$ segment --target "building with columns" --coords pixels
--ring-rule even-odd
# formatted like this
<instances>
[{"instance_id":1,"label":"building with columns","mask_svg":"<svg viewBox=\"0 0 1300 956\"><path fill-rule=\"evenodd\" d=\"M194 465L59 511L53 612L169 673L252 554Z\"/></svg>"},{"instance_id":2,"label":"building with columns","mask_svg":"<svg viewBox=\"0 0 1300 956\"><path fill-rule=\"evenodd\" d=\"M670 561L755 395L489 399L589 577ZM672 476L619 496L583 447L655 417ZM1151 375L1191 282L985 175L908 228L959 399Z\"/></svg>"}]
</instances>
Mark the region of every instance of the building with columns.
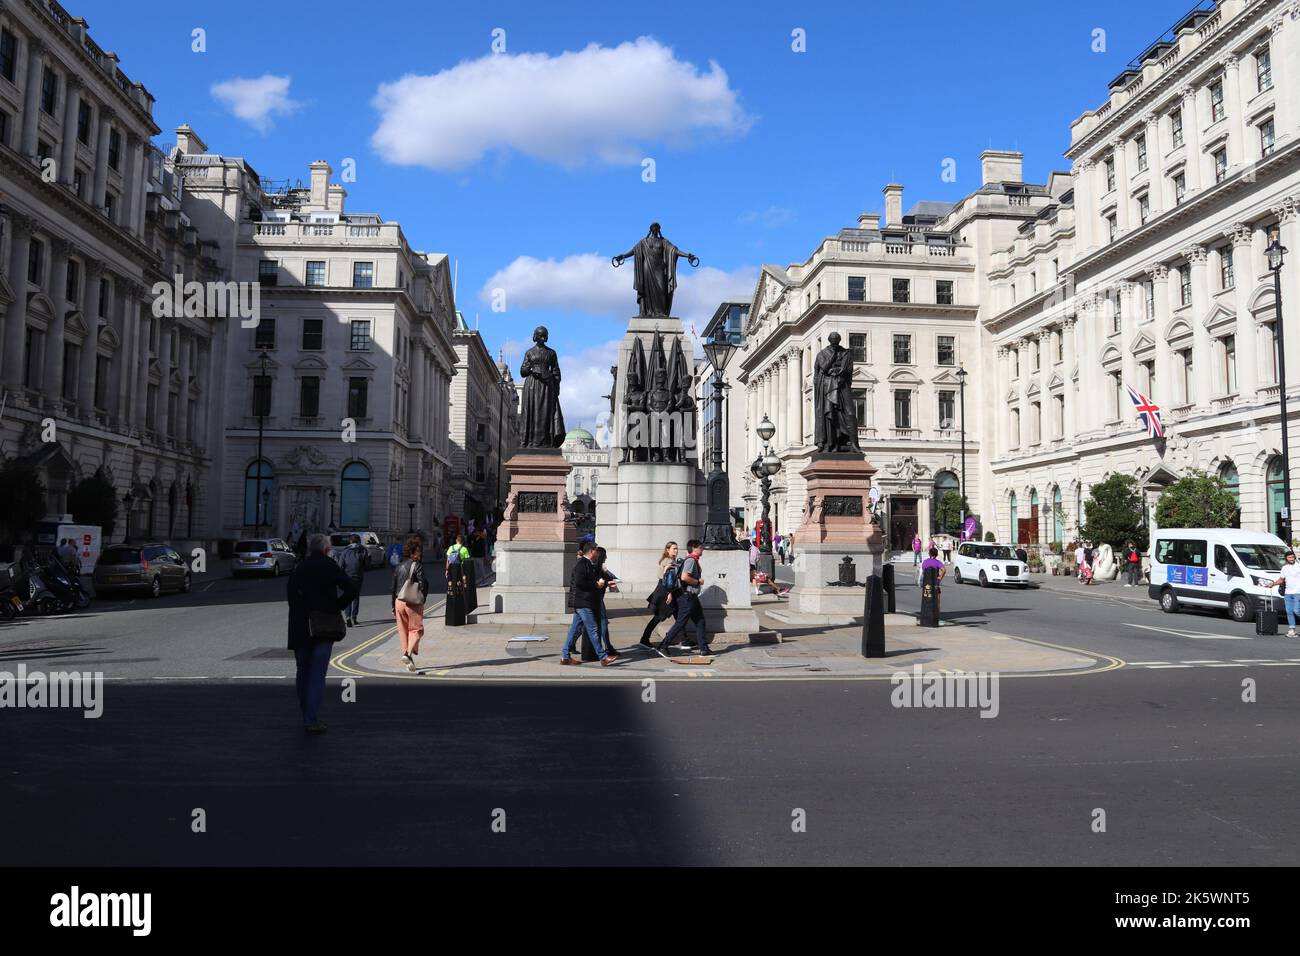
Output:
<instances>
[{"instance_id":1,"label":"building with columns","mask_svg":"<svg viewBox=\"0 0 1300 956\"><path fill-rule=\"evenodd\" d=\"M745 486L740 477L747 472L753 457L745 458L749 445L746 429L748 394L747 389L733 389L732 377L724 369L721 428L722 469L731 476L729 483L729 509L736 513L745 513ZM703 359L695 364L695 392L697 419L698 462L702 471L707 475L712 471L715 434L719 427L715 415L715 370L706 352ZM702 332L701 342L711 341L719 327L725 328L730 341L736 349L728 363L738 365L751 303L747 301L723 301L717 308Z\"/></svg>"},{"instance_id":2,"label":"building with columns","mask_svg":"<svg viewBox=\"0 0 1300 956\"><path fill-rule=\"evenodd\" d=\"M215 242L221 264L239 283L257 284L261 312L251 328L235 317L224 322L219 345L225 403L217 414L224 438L212 468L220 477L221 537L273 532L287 538L318 528L369 529L396 534L437 527L450 505L450 403L457 358L451 339L456 319L448 257L411 249L398 223L373 214L347 212L345 189L328 181L332 170L323 160L310 164L309 186L265 181L246 160L212 153L191 127L181 126L171 160L185 178L185 213Z\"/></svg>"},{"instance_id":3,"label":"building with columns","mask_svg":"<svg viewBox=\"0 0 1300 956\"><path fill-rule=\"evenodd\" d=\"M566 491L575 522L581 532L595 531L597 526L597 498L600 482L607 475L610 464L610 449L600 445L595 436L585 428L577 427L567 432L560 450L572 468L566 480Z\"/></svg>"},{"instance_id":4,"label":"building with columns","mask_svg":"<svg viewBox=\"0 0 1300 956\"><path fill-rule=\"evenodd\" d=\"M1239 526L1277 531L1282 507L1276 305L1264 249L1277 236L1291 252L1282 277L1284 305L1300 306L1300 6L1292 0L1224 0L1186 15L1111 83L1107 100L1072 123L1070 187L1052 188L1053 202L988 259L984 333L997 372L991 400L984 403L991 475L981 506L1000 538L1045 544L1074 537L1090 487L1112 472L1138 476L1150 515L1163 488L1195 469L1222 476L1239 498ZM1127 384L1149 396L1163 411L1166 441L1149 439L1125 390ZM1300 369L1300 334L1285 341L1287 365Z\"/></svg>"},{"instance_id":5,"label":"building with columns","mask_svg":"<svg viewBox=\"0 0 1300 956\"><path fill-rule=\"evenodd\" d=\"M152 285L177 273L200 281L219 276L219 265L180 212L180 185L149 142L159 131L152 118L153 96L124 73L117 56L94 42L86 23L53 2L23 2L0 6L0 191L3 195L0 370L6 396L0 450L33 465L47 487L49 513L64 514L70 489L97 472L114 487L120 502L133 495L132 515L120 511L114 538L121 539L130 520L134 534L186 539L206 534L212 436L199 409L212 404L212 324L204 319L186 320L176 335L165 334L151 318ZM51 442L45 424L54 423Z\"/></svg>"},{"instance_id":6,"label":"building with columns","mask_svg":"<svg viewBox=\"0 0 1300 956\"><path fill-rule=\"evenodd\" d=\"M450 405L451 452L448 515L463 519L474 519L479 526L488 515L498 516L508 493L509 477L502 466L515 452L519 439L518 393L512 376L502 357L494 362L479 332L469 326L458 312L451 340L457 357Z\"/></svg>"}]
</instances>

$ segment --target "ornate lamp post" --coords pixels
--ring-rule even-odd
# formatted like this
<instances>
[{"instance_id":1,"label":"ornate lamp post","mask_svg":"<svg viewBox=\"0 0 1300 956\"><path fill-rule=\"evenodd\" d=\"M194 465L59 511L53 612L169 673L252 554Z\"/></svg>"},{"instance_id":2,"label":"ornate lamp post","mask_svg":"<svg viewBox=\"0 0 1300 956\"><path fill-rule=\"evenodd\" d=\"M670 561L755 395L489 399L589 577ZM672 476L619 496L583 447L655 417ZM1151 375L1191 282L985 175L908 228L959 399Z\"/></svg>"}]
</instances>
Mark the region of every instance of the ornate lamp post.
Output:
<instances>
[{"instance_id":1,"label":"ornate lamp post","mask_svg":"<svg viewBox=\"0 0 1300 956\"><path fill-rule=\"evenodd\" d=\"M768 443L775 434L775 426L766 415L755 430L764 444L763 452L755 460L751 466L751 473L760 480L762 507L762 532L760 536L760 555L757 569L767 574L770 581L774 573L774 563L772 551L773 538L770 517L770 500L771 478L781 469L781 462L773 453Z\"/></svg>"},{"instance_id":2,"label":"ornate lamp post","mask_svg":"<svg viewBox=\"0 0 1300 956\"><path fill-rule=\"evenodd\" d=\"M335 522L335 512L336 492L332 487L327 494L330 501L330 506L331 510L330 515L330 527L332 531L336 527Z\"/></svg>"},{"instance_id":3,"label":"ornate lamp post","mask_svg":"<svg viewBox=\"0 0 1300 956\"><path fill-rule=\"evenodd\" d=\"M961 482L959 492L963 505L961 512L961 521L964 526L966 516L964 506L966 499L966 438L964 404L964 391L966 383L967 373L964 366L960 366L956 373L959 383L959 396L961 444Z\"/></svg>"},{"instance_id":4,"label":"ornate lamp post","mask_svg":"<svg viewBox=\"0 0 1300 956\"><path fill-rule=\"evenodd\" d=\"M1292 526L1290 514L1291 491L1290 487L1287 394L1285 363L1284 334L1280 273L1284 263L1284 257L1288 250L1280 244L1280 235L1265 250L1269 267L1273 274L1275 297L1279 391L1282 459L1283 493L1284 498L1281 517L1285 541L1289 547L1292 540Z\"/></svg>"},{"instance_id":5,"label":"ornate lamp post","mask_svg":"<svg viewBox=\"0 0 1300 956\"><path fill-rule=\"evenodd\" d=\"M259 357L259 382L262 388L261 393L256 386L254 390L258 421L257 468L257 478L255 502L262 502L264 493L269 498L269 492L263 493L262 480L264 468L263 449L264 421L268 410L270 391L266 376L269 357L263 350ZM265 509L255 515L256 521L254 537L260 537L261 520L264 515ZM269 515L265 515L268 519L268 531L269 529Z\"/></svg>"},{"instance_id":6,"label":"ornate lamp post","mask_svg":"<svg viewBox=\"0 0 1300 956\"><path fill-rule=\"evenodd\" d=\"M722 432L723 412L723 372L736 348L723 322L719 322L711 339L704 343L703 348L714 370L713 386L714 392L713 467L707 481L708 511L704 537L705 547L712 550L735 549L735 539L732 531L729 504L729 479L723 468Z\"/></svg>"}]
</instances>

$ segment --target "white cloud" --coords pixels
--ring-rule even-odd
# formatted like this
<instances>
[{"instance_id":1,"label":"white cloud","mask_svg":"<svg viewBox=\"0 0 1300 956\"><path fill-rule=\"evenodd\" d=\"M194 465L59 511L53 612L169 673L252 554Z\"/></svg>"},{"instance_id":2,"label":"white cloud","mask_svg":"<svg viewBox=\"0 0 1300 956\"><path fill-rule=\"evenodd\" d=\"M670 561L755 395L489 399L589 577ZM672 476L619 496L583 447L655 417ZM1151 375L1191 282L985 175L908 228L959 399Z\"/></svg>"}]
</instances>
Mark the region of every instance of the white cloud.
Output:
<instances>
[{"instance_id":1,"label":"white cloud","mask_svg":"<svg viewBox=\"0 0 1300 956\"><path fill-rule=\"evenodd\" d=\"M637 310L631 261L618 269L612 267L609 256L593 253L569 255L561 260L520 256L489 278L479 293L480 300L490 304L495 289L505 290L507 313L529 310L569 313L575 312L621 320L634 316ZM677 290L672 309L689 326L693 322L702 329L721 301L728 299L750 300L757 280L758 269L749 265L728 272L707 265L693 270L684 261L679 261Z\"/></svg>"},{"instance_id":2,"label":"white cloud","mask_svg":"<svg viewBox=\"0 0 1300 956\"><path fill-rule=\"evenodd\" d=\"M213 84L210 89L211 95L226 106L231 113L263 133L269 132L273 125L273 117L290 115L302 105L288 96L292 77L266 74L255 78L237 78Z\"/></svg>"},{"instance_id":3,"label":"white cloud","mask_svg":"<svg viewBox=\"0 0 1300 956\"><path fill-rule=\"evenodd\" d=\"M610 368L615 364L621 339L616 339L569 354L562 353L558 356L562 374L560 398L567 429L583 427L596 434L596 423L609 417L609 394L613 383Z\"/></svg>"},{"instance_id":4,"label":"white cloud","mask_svg":"<svg viewBox=\"0 0 1300 956\"><path fill-rule=\"evenodd\" d=\"M648 36L610 48L593 43L580 51L559 53L489 54L430 75L409 74L380 86L371 103L381 116L371 144L391 163L449 170L465 168L495 149L515 152L569 168L591 162L638 165L653 144L680 149L710 137L743 135L754 121L741 106L724 70L711 60L706 71L676 57L673 50Z\"/></svg>"}]
</instances>

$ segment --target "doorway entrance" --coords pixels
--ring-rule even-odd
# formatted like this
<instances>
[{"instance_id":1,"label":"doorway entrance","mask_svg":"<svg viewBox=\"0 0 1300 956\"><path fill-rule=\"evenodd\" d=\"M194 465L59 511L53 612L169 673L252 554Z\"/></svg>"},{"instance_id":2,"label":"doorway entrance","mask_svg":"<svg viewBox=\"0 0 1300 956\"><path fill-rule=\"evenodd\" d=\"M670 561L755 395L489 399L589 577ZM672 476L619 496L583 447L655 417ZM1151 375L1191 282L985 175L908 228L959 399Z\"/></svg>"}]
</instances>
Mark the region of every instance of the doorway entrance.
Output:
<instances>
[{"instance_id":1,"label":"doorway entrance","mask_svg":"<svg viewBox=\"0 0 1300 956\"><path fill-rule=\"evenodd\" d=\"M910 551L913 538L918 533L918 499L914 497L909 498L890 496L889 539L891 551Z\"/></svg>"}]
</instances>

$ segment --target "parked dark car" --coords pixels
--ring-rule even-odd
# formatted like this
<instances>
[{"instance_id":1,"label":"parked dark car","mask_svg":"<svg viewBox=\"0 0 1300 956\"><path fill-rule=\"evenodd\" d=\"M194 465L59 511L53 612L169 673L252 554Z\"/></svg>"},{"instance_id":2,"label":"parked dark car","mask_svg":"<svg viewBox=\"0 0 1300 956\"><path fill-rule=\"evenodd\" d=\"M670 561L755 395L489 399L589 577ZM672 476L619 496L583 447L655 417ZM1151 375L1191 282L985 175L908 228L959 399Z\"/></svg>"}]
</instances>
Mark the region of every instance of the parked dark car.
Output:
<instances>
[{"instance_id":1,"label":"parked dark car","mask_svg":"<svg viewBox=\"0 0 1300 956\"><path fill-rule=\"evenodd\" d=\"M167 591L189 592L192 581L189 566L177 551L169 545L160 542L140 545L111 545L102 550L92 578L97 596L122 591L143 591L153 598Z\"/></svg>"}]
</instances>

